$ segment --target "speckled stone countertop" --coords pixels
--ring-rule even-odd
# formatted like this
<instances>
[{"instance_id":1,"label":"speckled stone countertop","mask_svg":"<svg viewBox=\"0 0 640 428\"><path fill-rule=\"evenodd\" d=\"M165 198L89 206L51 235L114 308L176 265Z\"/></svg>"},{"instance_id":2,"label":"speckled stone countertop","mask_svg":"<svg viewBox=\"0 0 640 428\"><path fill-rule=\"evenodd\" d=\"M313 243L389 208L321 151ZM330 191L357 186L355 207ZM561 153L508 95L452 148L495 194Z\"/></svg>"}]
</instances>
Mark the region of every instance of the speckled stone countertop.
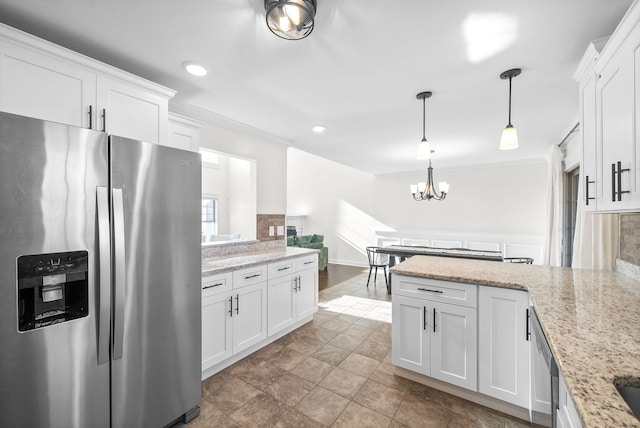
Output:
<instances>
[{"instance_id":1,"label":"speckled stone countertop","mask_svg":"<svg viewBox=\"0 0 640 428\"><path fill-rule=\"evenodd\" d=\"M250 267L257 265L298 257L319 252L318 250L295 247L282 247L269 250L245 253L229 256L206 258L202 259L202 276L204 277Z\"/></svg>"},{"instance_id":2,"label":"speckled stone countertop","mask_svg":"<svg viewBox=\"0 0 640 428\"><path fill-rule=\"evenodd\" d=\"M640 386L640 282L621 274L609 272L450 258L423 256L415 256L392 268L391 273L476 284L528 290L541 323L582 421L585 427L640 427L640 421L635 417L614 386L616 380L622 384Z\"/></svg>"}]
</instances>

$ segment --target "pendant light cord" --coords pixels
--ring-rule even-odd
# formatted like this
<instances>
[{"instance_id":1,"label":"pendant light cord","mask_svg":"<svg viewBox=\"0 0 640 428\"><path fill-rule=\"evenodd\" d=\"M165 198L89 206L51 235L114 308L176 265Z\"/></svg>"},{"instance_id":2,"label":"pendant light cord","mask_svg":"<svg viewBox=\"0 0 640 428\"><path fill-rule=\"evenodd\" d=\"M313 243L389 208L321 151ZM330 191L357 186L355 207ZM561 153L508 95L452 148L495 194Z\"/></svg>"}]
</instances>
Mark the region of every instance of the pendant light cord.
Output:
<instances>
[{"instance_id":1,"label":"pendant light cord","mask_svg":"<svg viewBox=\"0 0 640 428\"><path fill-rule=\"evenodd\" d=\"M426 103L426 99L427 98L423 97L423 141L426 140L426 133L425 131L426 127L425 123L426 121L425 116L426 118L426 106L425 108Z\"/></svg>"},{"instance_id":2,"label":"pendant light cord","mask_svg":"<svg viewBox=\"0 0 640 428\"><path fill-rule=\"evenodd\" d=\"M509 80L509 96L508 115L508 126L511 126L511 102L512 84L512 78L510 75Z\"/></svg>"}]
</instances>

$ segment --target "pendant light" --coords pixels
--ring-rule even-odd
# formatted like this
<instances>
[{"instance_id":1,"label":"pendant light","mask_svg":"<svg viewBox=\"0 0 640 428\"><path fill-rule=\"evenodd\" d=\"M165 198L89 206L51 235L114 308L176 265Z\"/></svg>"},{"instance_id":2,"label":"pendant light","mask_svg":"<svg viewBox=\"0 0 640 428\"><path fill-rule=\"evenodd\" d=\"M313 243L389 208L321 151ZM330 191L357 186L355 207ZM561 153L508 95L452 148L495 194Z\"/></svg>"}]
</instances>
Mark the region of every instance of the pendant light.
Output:
<instances>
[{"instance_id":1,"label":"pendant light","mask_svg":"<svg viewBox=\"0 0 640 428\"><path fill-rule=\"evenodd\" d=\"M434 199L437 200L444 200L449 190L449 184L445 182L438 183L438 189L436 189L433 177L433 168L431 162L431 155L434 151L430 147L425 135L425 99L432 97L432 92L427 91L416 94L416 98L423 100L423 136L418 148L418 159L423 160L429 159L429 164L427 174L427 181L410 185L410 191L415 201L421 201Z\"/></svg>"},{"instance_id":2,"label":"pendant light","mask_svg":"<svg viewBox=\"0 0 640 428\"><path fill-rule=\"evenodd\" d=\"M316 13L317 5L316 0L264 0L264 4L266 12L266 21L267 25L272 32L279 37L289 40L299 40L308 36L312 31L314 27L314 18Z\"/></svg>"},{"instance_id":3,"label":"pendant light","mask_svg":"<svg viewBox=\"0 0 640 428\"><path fill-rule=\"evenodd\" d=\"M421 160L425 160L430 159L431 155L431 151L430 146L426 138L425 133L426 128L425 124L426 120L426 100L432 96L432 92L427 91L416 94L416 99L421 99L423 102L423 136L418 146L418 150L417 159Z\"/></svg>"},{"instance_id":4,"label":"pendant light","mask_svg":"<svg viewBox=\"0 0 640 428\"><path fill-rule=\"evenodd\" d=\"M513 78L521 74L521 69L515 68L506 71L500 74L500 78L504 80L509 79L509 97L508 124L503 130L499 148L501 150L509 150L518 148L519 144L518 143L517 130L511 123L511 103L512 81Z\"/></svg>"}]
</instances>

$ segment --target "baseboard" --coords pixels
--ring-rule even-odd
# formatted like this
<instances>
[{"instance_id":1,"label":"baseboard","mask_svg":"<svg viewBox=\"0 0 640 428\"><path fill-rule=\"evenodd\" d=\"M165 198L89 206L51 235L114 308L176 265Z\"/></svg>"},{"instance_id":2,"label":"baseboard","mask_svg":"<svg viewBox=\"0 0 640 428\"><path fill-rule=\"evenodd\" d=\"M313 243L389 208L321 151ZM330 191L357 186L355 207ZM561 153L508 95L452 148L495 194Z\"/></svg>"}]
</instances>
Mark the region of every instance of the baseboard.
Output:
<instances>
[{"instance_id":1,"label":"baseboard","mask_svg":"<svg viewBox=\"0 0 640 428\"><path fill-rule=\"evenodd\" d=\"M331 264L336 264L349 266L367 268L370 266L366 263L358 262L359 261L348 260L334 259L330 259L327 261Z\"/></svg>"},{"instance_id":2,"label":"baseboard","mask_svg":"<svg viewBox=\"0 0 640 428\"><path fill-rule=\"evenodd\" d=\"M412 371L404 368L395 366L395 373L396 375L447 393L498 411L525 421L530 422L529 417L529 409L523 408L486 395L450 384Z\"/></svg>"},{"instance_id":3,"label":"baseboard","mask_svg":"<svg viewBox=\"0 0 640 428\"><path fill-rule=\"evenodd\" d=\"M313 315L309 315L289 327L274 334L246 349L233 355L227 359L211 367L202 370L201 380L203 381L208 378L255 352L269 344L290 333L305 324L313 320Z\"/></svg>"}]
</instances>

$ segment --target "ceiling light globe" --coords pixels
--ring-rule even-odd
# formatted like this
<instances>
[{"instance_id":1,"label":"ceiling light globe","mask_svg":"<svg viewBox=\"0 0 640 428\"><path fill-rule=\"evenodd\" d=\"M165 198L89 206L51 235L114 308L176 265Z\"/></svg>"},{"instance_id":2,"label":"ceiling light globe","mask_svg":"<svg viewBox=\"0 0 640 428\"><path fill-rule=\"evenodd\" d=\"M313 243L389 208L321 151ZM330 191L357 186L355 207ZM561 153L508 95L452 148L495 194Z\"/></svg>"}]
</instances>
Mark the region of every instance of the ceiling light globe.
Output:
<instances>
[{"instance_id":1,"label":"ceiling light globe","mask_svg":"<svg viewBox=\"0 0 640 428\"><path fill-rule=\"evenodd\" d=\"M267 25L272 32L279 37L289 40L298 40L307 37L312 31L314 27L314 22L317 6L316 0L265 0L266 20Z\"/></svg>"},{"instance_id":2,"label":"ceiling light globe","mask_svg":"<svg viewBox=\"0 0 640 428\"><path fill-rule=\"evenodd\" d=\"M429 142L424 137L420 142L418 146L418 150L417 159L420 160L427 160L431 158L431 150Z\"/></svg>"},{"instance_id":3,"label":"ceiling light globe","mask_svg":"<svg viewBox=\"0 0 640 428\"><path fill-rule=\"evenodd\" d=\"M499 148L501 150L510 150L518 148L518 141L517 132L516 128L509 124L503 130Z\"/></svg>"}]
</instances>

